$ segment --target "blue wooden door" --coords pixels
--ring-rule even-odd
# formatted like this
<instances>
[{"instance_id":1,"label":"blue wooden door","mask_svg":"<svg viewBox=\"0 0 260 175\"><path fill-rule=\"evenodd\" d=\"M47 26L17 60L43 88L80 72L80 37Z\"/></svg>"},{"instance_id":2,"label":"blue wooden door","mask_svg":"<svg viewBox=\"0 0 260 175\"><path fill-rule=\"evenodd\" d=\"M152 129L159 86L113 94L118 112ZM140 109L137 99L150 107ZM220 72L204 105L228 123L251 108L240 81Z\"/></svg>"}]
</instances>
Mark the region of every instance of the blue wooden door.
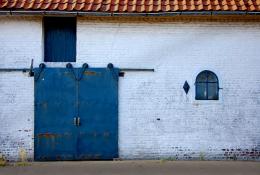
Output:
<instances>
[{"instance_id":1,"label":"blue wooden door","mask_svg":"<svg viewBox=\"0 0 260 175\"><path fill-rule=\"evenodd\" d=\"M98 159L112 159L118 157L118 76L119 70L115 68L111 69L103 68L93 68L85 70L78 68L66 69L68 68L45 68L43 69L35 69L35 160L75 160Z\"/></svg>"}]
</instances>

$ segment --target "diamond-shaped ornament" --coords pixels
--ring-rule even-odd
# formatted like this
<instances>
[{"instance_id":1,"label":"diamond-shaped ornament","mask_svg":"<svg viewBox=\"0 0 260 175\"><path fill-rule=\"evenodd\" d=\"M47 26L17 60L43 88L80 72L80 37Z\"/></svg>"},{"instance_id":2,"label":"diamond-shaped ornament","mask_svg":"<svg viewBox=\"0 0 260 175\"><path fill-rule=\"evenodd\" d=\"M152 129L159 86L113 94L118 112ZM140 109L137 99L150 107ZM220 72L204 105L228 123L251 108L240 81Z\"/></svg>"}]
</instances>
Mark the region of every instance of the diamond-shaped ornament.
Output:
<instances>
[{"instance_id":1,"label":"diamond-shaped ornament","mask_svg":"<svg viewBox=\"0 0 260 175\"><path fill-rule=\"evenodd\" d=\"M186 94L188 94L188 92L190 88L190 87L187 81L186 80L183 86L183 88Z\"/></svg>"}]
</instances>

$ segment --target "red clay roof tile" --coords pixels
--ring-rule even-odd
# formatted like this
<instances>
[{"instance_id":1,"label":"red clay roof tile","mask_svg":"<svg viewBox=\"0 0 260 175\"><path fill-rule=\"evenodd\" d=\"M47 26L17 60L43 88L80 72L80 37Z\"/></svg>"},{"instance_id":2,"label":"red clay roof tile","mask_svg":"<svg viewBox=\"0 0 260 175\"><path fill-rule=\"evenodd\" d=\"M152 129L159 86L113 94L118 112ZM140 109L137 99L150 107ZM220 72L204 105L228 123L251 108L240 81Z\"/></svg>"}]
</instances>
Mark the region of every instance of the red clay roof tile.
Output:
<instances>
[{"instance_id":1,"label":"red clay roof tile","mask_svg":"<svg viewBox=\"0 0 260 175\"><path fill-rule=\"evenodd\" d=\"M137 5L136 4L137 1L135 0L129 0L128 3L129 6Z\"/></svg>"},{"instance_id":2,"label":"red clay roof tile","mask_svg":"<svg viewBox=\"0 0 260 175\"><path fill-rule=\"evenodd\" d=\"M170 11L175 11L179 10L179 6L177 5L173 5L171 6L170 7Z\"/></svg>"},{"instance_id":3,"label":"red clay roof tile","mask_svg":"<svg viewBox=\"0 0 260 175\"><path fill-rule=\"evenodd\" d=\"M61 3L58 5L58 9L62 11L63 10L67 9L68 3Z\"/></svg>"},{"instance_id":4,"label":"red clay roof tile","mask_svg":"<svg viewBox=\"0 0 260 175\"><path fill-rule=\"evenodd\" d=\"M3 0L1 1L0 2L0 8L5 8L8 4L9 2L6 0L7 1Z\"/></svg>"},{"instance_id":5,"label":"red clay roof tile","mask_svg":"<svg viewBox=\"0 0 260 175\"><path fill-rule=\"evenodd\" d=\"M110 5L111 4L111 0L103 0L102 3L104 5Z\"/></svg>"},{"instance_id":6,"label":"red clay roof tile","mask_svg":"<svg viewBox=\"0 0 260 175\"><path fill-rule=\"evenodd\" d=\"M153 7L152 3L151 5L146 5L145 8L145 12L152 12Z\"/></svg>"},{"instance_id":7,"label":"red clay roof tile","mask_svg":"<svg viewBox=\"0 0 260 175\"><path fill-rule=\"evenodd\" d=\"M111 5L115 5L119 4L119 0L111 0Z\"/></svg>"},{"instance_id":8,"label":"red clay roof tile","mask_svg":"<svg viewBox=\"0 0 260 175\"><path fill-rule=\"evenodd\" d=\"M85 11L90 11L92 7L93 3L89 3L91 4L85 4L83 8L80 10Z\"/></svg>"},{"instance_id":9,"label":"red clay roof tile","mask_svg":"<svg viewBox=\"0 0 260 175\"><path fill-rule=\"evenodd\" d=\"M165 5L162 6L162 11L166 12L169 11L170 11L170 5L169 4L167 5L163 6Z\"/></svg>"},{"instance_id":10,"label":"red clay roof tile","mask_svg":"<svg viewBox=\"0 0 260 175\"><path fill-rule=\"evenodd\" d=\"M238 7L240 11L242 11L247 10L246 6L240 6Z\"/></svg>"},{"instance_id":11,"label":"red clay roof tile","mask_svg":"<svg viewBox=\"0 0 260 175\"><path fill-rule=\"evenodd\" d=\"M136 7L136 11L140 13L145 11L145 6L141 5L137 5Z\"/></svg>"},{"instance_id":12,"label":"red clay roof tile","mask_svg":"<svg viewBox=\"0 0 260 175\"><path fill-rule=\"evenodd\" d=\"M119 0L119 4L122 5L126 5L128 2L128 0Z\"/></svg>"},{"instance_id":13,"label":"red clay roof tile","mask_svg":"<svg viewBox=\"0 0 260 175\"><path fill-rule=\"evenodd\" d=\"M84 7L85 3L77 3L74 9L75 10L79 11Z\"/></svg>"},{"instance_id":14,"label":"red clay roof tile","mask_svg":"<svg viewBox=\"0 0 260 175\"><path fill-rule=\"evenodd\" d=\"M101 7L101 3L97 4L93 4L91 8L91 11L99 11Z\"/></svg>"},{"instance_id":15,"label":"red clay roof tile","mask_svg":"<svg viewBox=\"0 0 260 175\"><path fill-rule=\"evenodd\" d=\"M260 0L256 0L255 2L254 0L254 5L260 6Z\"/></svg>"},{"instance_id":16,"label":"red clay roof tile","mask_svg":"<svg viewBox=\"0 0 260 175\"><path fill-rule=\"evenodd\" d=\"M213 5L212 8L214 11L217 11L221 9L219 5Z\"/></svg>"},{"instance_id":17,"label":"red clay roof tile","mask_svg":"<svg viewBox=\"0 0 260 175\"><path fill-rule=\"evenodd\" d=\"M221 5L221 10L224 11L228 11L229 9L227 4L222 6Z\"/></svg>"},{"instance_id":18,"label":"red clay roof tile","mask_svg":"<svg viewBox=\"0 0 260 175\"><path fill-rule=\"evenodd\" d=\"M201 4L197 5L195 7L197 11L203 10L203 5Z\"/></svg>"},{"instance_id":19,"label":"red clay roof tile","mask_svg":"<svg viewBox=\"0 0 260 175\"><path fill-rule=\"evenodd\" d=\"M17 0L19 1L15 4L17 5L14 7L19 9L23 7L25 3L25 0Z\"/></svg>"},{"instance_id":20,"label":"red clay roof tile","mask_svg":"<svg viewBox=\"0 0 260 175\"><path fill-rule=\"evenodd\" d=\"M187 9L186 3L185 5L179 5L179 9L182 11L188 10Z\"/></svg>"},{"instance_id":21,"label":"red clay roof tile","mask_svg":"<svg viewBox=\"0 0 260 175\"><path fill-rule=\"evenodd\" d=\"M194 5L194 0L187 0L186 4L190 6Z\"/></svg>"},{"instance_id":22,"label":"red clay roof tile","mask_svg":"<svg viewBox=\"0 0 260 175\"><path fill-rule=\"evenodd\" d=\"M102 6L101 4L101 9L100 10L104 12L106 12L110 10L110 4L103 4Z\"/></svg>"},{"instance_id":23,"label":"red clay roof tile","mask_svg":"<svg viewBox=\"0 0 260 175\"><path fill-rule=\"evenodd\" d=\"M163 7L164 6L171 4L170 3L170 1L168 0L162 0L161 2Z\"/></svg>"},{"instance_id":24,"label":"red clay roof tile","mask_svg":"<svg viewBox=\"0 0 260 175\"><path fill-rule=\"evenodd\" d=\"M8 6L8 8L12 8L16 5L17 1L18 0L13 0L9 3L8 4L7 8Z\"/></svg>"},{"instance_id":25,"label":"red clay roof tile","mask_svg":"<svg viewBox=\"0 0 260 175\"><path fill-rule=\"evenodd\" d=\"M52 3L48 9L50 9L54 10L58 8L59 3Z\"/></svg>"},{"instance_id":26,"label":"red clay roof tile","mask_svg":"<svg viewBox=\"0 0 260 175\"><path fill-rule=\"evenodd\" d=\"M161 0L154 0L153 5L157 6L161 5Z\"/></svg>"},{"instance_id":27,"label":"red clay roof tile","mask_svg":"<svg viewBox=\"0 0 260 175\"><path fill-rule=\"evenodd\" d=\"M178 0L178 5L181 6L186 5L186 1Z\"/></svg>"},{"instance_id":28,"label":"red clay roof tile","mask_svg":"<svg viewBox=\"0 0 260 175\"><path fill-rule=\"evenodd\" d=\"M44 2L39 2L41 3L34 3L33 7L31 8L34 10L40 9L40 8L43 3ZM21 9L23 8L18 8Z\"/></svg>"},{"instance_id":29,"label":"red clay roof tile","mask_svg":"<svg viewBox=\"0 0 260 175\"><path fill-rule=\"evenodd\" d=\"M178 5L178 0L170 0L169 2L171 6Z\"/></svg>"},{"instance_id":30,"label":"red clay roof tile","mask_svg":"<svg viewBox=\"0 0 260 175\"><path fill-rule=\"evenodd\" d=\"M147 6L148 5L153 5L153 0L145 0L145 3L143 3Z\"/></svg>"},{"instance_id":31,"label":"red clay roof tile","mask_svg":"<svg viewBox=\"0 0 260 175\"><path fill-rule=\"evenodd\" d=\"M127 5L119 5L119 10L117 11L121 12L125 12L127 9Z\"/></svg>"},{"instance_id":32,"label":"red clay roof tile","mask_svg":"<svg viewBox=\"0 0 260 175\"><path fill-rule=\"evenodd\" d=\"M257 10L255 6L251 5L247 7L248 12L249 11L253 11Z\"/></svg>"},{"instance_id":33,"label":"red clay roof tile","mask_svg":"<svg viewBox=\"0 0 260 175\"><path fill-rule=\"evenodd\" d=\"M137 0L136 4L139 6L143 6L145 2L145 0Z\"/></svg>"},{"instance_id":34,"label":"red clay roof tile","mask_svg":"<svg viewBox=\"0 0 260 175\"><path fill-rule=\"evenodd\" d=\"M119 7L119 4L113 5L111 3L110 10L111 12L115 12L118 11Z\"/></svg>"},{"instance_id":35,"label":"red clay roof tile","mask_svg":"<svg viewBox=\"0 0 260 175\"><path fill-rule=\"evenodd\" d=\"M76 2L74 3L68 3L68 7L67 10L70 11L74 10L75 6L76 6Z\"/></svg>"}]
</instances>

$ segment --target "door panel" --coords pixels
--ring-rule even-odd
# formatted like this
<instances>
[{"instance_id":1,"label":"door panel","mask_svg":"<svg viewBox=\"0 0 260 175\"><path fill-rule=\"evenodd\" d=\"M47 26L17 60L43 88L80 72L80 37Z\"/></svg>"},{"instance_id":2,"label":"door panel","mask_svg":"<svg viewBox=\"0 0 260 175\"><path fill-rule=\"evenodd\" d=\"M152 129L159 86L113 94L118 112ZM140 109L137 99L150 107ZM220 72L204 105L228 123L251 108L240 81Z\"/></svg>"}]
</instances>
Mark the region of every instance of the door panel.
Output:
<instances>
[{"instance_id":1,"label":"door panel","mask_svg":"<svg viewBox=\"0 0 260 175\"><path fill-rule=\"evenodd\" d=\"M81 125L79 129L79 142L78 147L79 155L79 159L112 159L118 157L118 77L119 69L93 68L85 71L83 78L79 82L79 115L81 119Z\"/></svg>"},{"instance_id":2,"label":"door panel","mask_svg":"<svg viewBox=\"0 0 260 175\"><path fill-rule=\"evenodd\" d=\"M73 117L75 116L76 88L76 84L75 79L67 69L57 68L47 68L42 70L37 68L35 71L35 160L70 160L75 159L76 151L76 142L77 138L76 129L73 124Z\"/></svg>"}]
</instances>

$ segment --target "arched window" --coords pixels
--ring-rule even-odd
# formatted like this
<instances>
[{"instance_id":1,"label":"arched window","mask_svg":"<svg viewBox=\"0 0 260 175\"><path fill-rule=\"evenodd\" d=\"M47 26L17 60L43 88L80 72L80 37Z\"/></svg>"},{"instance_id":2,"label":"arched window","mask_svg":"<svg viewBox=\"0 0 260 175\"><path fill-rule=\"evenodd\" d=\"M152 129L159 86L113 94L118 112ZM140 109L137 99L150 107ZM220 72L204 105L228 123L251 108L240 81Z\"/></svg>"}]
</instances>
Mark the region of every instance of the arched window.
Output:
<instances>
[{"instance_id":1,"label":"arched window","mask_svg":"<svg viewBox=\"0 0 260 175\"><path fill-rule=\"evenodd\" d=\"M198 100L218 100L219 98L219 84L218 79L215 73L212 72L207 70L203 70L205 71L200 72L196 78L196 84L195 82L196 88L196 94L195 99Z\"/></svg>"}]
</instances>

